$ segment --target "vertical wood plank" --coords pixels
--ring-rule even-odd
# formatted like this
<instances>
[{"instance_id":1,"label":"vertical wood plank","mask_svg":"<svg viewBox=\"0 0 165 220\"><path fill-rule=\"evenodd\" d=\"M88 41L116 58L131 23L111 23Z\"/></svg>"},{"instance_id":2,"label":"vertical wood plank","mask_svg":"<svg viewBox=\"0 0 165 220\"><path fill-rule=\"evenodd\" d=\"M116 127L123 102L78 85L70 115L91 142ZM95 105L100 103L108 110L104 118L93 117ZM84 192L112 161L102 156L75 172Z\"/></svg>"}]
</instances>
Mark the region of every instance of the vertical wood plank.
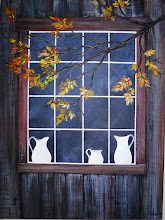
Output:
<instances>
[{"instance_id":1,"label":"vertical wood plank","mask_svg":"<svg viewBox=\"0 0 165 220\"><path fill-rule=\"evenodd\" d=\"M122 175L118 176L116 176L116 208L115 210L116 214L115 218L120 219L120 218L129 219L138 219L139 217L139 181L138 176Z\"/></svg>"},{"instance_id":2,"label":"vertical wood plank","mask_svg":"<svg viewBox=\"0 0 165 220\"><path fill-rule=\"evenodd\" d=\"M11 46L8 40L11 37L17 39L17 33L10 30L10 26L6 15L4 10L8 5L9 9L12 6L15 10L15 6L12 1L6 0L1 1L0 14L0 218L21 218L20 202L19 185L19 176L17 171L18 145L18 108L18 81L14 74L10 72L6 66L6 62L7 63L11 57L10 50L11 52ZM18 0L16 5L20 6L20 1ZM12 24L12 29L15 29L15 24Z\"/></svg>"},{"instance_id":3,"label":"vertical wood plank","mask_svg":"<svg viewBox=\"0 0 165 220\"><path fill-rule=\"evenodd\" d=\"M66 185L67 207L67 214L66 218L72 219L76 219L78 218L82 219L83 217L83 186L83 175L72 174L68 174L66 177Z\"/></svg>"},{"instance_id":4,"label":"vertical wood plank","mask_svg":"<svg viewBox=\"0 0 165 220\"><path fill-rule=\"evenodd\" d=\"M67 205L66 188L66 175L64 174L54 174L54 218L55 218L59 219L66 218L67 214Z\"/></svg>"},{"instance_id":5,"label":"vertical wood plank","mask_svg":"<svg viewBox=\"0 0 165 220\"><path fill-rule=\"evenodd\" d=\"M156 218L158 219L162 217L162 212L163 178L163 169L164 133L164 115L165 98L164 100L165 93L165 89L164 85L165 81L165 72L162 63L164 63L164 50L163 45L165 45L165 41L164 36L165 30L164 21L157 24L148 32L146 36L147 40L146 45L146 49L154 49L156 52L156 58L159 58L159 63L155 63L162 74L157 77L155 77L153 73L146 71L148 74L149 80L151 84L151 89L146 90L147 97L146 102L146 137L147 153L146 157L147 167L147 174L141 182L142 198L143 211L141 214L141 218ZM165 13L165 2L161 0L160 1L154 0L151 2L150 0L146 0L146 11L148 18L154 20Z\"/></svg>"},{"instance_id":6,"label":"vertical wood plank","mask_svg":"<svg viewBox=\"0 0 165 220\"><path fill-rule=\"evenodd\" d=\"M52 218L54 217L54 213L53 208L54 210L53 204L54 198L53 194L54 182L54 178L53 174L49 173L51 174L39 174L39 182L40 190L41 206L40 208L41 218L45 218L47 219Z\"/></svg>"},{"instance_id":7,"label":"vertical wood plank","mask_svg":"<svg viewBox=\"0 0 165 220\"><path fill-rule=\"evenodd\" d=\"M42 0L29 0L27 1L22 1L22 18L37 18L48 17L53 14L53 11L52 0L46 0L48 1Z\"/></svg>"},{"instance_id":8,"label":"vertical wood plank","mask_svg":"<svg viewBox=\"0 0 165 220\"><path fill-rule=\"evenodd\" d=\"M114 177L109 176L97 175L87 175L85 176L84 177L84 206L85 204L84 211L84 216L87 220L89 218L99 219L103 219L114 218L115 210L114 212L115 205L114 207L115 201L115 196L114 191L115 193L114 186Z\"/></svg>"},{"instance_id":9,"label":"vertical wood plank","mask_svg":"<svg viewBox=\"0 0 165 220\"><path fill-rule=\"evenodd\" d=\"M22 174L22 198L23 214L23 218L41 218L41 198L39 186L38 174Z\"/></svg>"}]
</instances>

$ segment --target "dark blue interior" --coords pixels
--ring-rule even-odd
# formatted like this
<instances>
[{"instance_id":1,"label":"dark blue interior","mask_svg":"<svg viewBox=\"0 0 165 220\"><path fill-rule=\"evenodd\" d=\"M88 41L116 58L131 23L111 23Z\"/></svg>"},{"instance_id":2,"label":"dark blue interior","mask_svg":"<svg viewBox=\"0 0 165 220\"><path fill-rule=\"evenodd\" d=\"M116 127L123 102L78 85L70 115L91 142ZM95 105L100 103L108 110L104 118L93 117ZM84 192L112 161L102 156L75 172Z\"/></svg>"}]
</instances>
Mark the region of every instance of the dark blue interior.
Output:
<instances>
[{"instance_id":1,"label":"dark blue interior","mask_svg":"<svg viewBox=\"0 0 165 220\"><path fill-rule=\"evenodd\" d=\"M135 105L134 107L135 103L135 102L127 106L124 98L111 98L110 101L110 127L113 129L133 129L134 127L135 110L134 112Z\"/></svg>"},{"instance_id":2,"label":"dark blue interior","mask_svg":"<svg viewBox=\"0 0 165 220\"><path fill-rule=\"evenodd\" d=\"M84 37L85 35L84 40L85 50L84 48L85 54L85 60L90 59L90 61L99 61L103 58L103 54L99 55L101 56L93 57L95 56L103 50L105 49L106 51L108 44L107 45L108 38L108 34L106 33L86 33L85 32ZM107 61L108 59L108 57L107 54L104 60ZM100 41L103 44L99 45ZM90 48L95 46L95 48L91 49ZM100 50L99 48L100 46Z\"/></svg>"},{"instance_id":3,"label":"dark blue interior","mask_svg":"<svg viewBox=\"0 0 165 220\"><path fill-rule=\"evenodd\" d=\"M106 64L101 64L96 70L97 71L93 72L95 70L90 70L92 71L86 73L84 77L84 80L86 89L89 89L91 84L91 78L94 73L93 83L92 81L92 88L90 89L94 90L96 96L107 96L108 94L108 65ZM86 71L90 69L95 68L97 64L85 64L85 71Z\"/></svg>"},{"instance_id":4,"label":"dark blue interior","mask_svg":"<svg viewBox=\"0 0 165 220\"><path fill-rule=\"evenodd\" d=\"M53 128L54 126L54 110L49 106L46 104L49 100L54 99L50 97L46 98L40 97L32 97L34 98L29 98L29 127L32 128Z\"/></svg>"},{"instance_id":5,"label":"dark blue interior","mask_svg":"<svg viewBox=\"0 0 165 220\"><path fill-rule=\"evenodd\" d=\"M102 129L107 129L108 127L108 98L96 98L90 97L92 98L88 98L88 100L85 100L85 105L84 103L85 109L85 119L84 117L85 123L85 128Z\"/></svg>"},{"instance_id":6,"label":"dark blue interior","mask_svg":"<svg viewBox=\"0 0 165 220\"><path fill-rule=\"evenodd\" d=\"M57 158L57 162L64 162L81 163L82 161L82 135L81 131L57 131L56 139L57 147L57 152L56 156Z\"/></svg>"},{"instance_id":7,"label":"dark blue interior","mask_svg":"<svg viewBox=\"0 0 165 220\"><path fill-rule=\"evenodd\" d=\"M111 52L110 55L110 59L111 61L122 62L135 62L135 40L133 40L125 46L116 50ZM122 42L124 40L128 40L131 36L132 38L133 34L125 33L111 33L110 36L110 42L111 42L110 46L113 47L120 45L118 43L118 42Z\"/></svg>"},{"instance_id":8,"label":"dark blue interior","mask_svg":"<svg viewBox=\"0 0 165 220\"><path fill-rule=\"evenodd\" d=\"M78 33L76 35L72 33L60 33L60 37L57 40L57 44L57 49L59 53L59 56L60 60L65 61L71 61L75 60L77 61L82 60L82 46L81 48L82 42L82 35ZM71 51L67 51L71 49L69 48L73 48L72 49ZM59 47L61 47L61 49L58 48Z\"/></svg>"}]
</instances>

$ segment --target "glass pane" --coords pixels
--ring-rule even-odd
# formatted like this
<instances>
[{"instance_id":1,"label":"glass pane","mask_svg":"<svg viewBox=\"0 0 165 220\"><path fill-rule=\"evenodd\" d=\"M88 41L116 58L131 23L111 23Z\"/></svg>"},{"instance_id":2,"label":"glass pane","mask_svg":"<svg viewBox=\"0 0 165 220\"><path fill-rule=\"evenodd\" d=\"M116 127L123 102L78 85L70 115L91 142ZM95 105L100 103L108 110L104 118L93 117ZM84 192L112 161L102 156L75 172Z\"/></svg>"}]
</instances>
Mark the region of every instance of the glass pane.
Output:
<instances>
[{"instance_id":1,"label":"glass pane","mask_svg":"<svg viewBox=\"0 0 165 220\"><path fill-rule=\"evenodd\" d=\"M119 162L124 164L125 163L134 163L134 144L133 137L125 137L130 134L134 136L134 132L130 131L112 131L110 134L110 162L113 163L119 163ZM115 158L114 159L115 152L117 148L118 145L118 150L117 150ZM113 136L117 136L116 138ZM122 145L120 144L122 141ZM122 149L124 148L124 150ZM123 145L123 148L122 147Z\"/></svg>"},{"instance_id":2,"label":"glass pane","mask_svg":"<svg viewBox=\"0 0 165 220\"><path fill-rule=\"evenodd\" d=\"M33 61L37 61L42 59L43 58L38 58L39 54L42 53L46 46L53 46L55 45L55 41L54 36L49 33L31 33L30 48L30 53L32 62Z\"/></svg>"},{"instance_id":3,"label":"glass pane","mask_svg":"<svg viewBox=\"0 0 165 220\"><path fill-rule=\"evenodd\" d=\"M112 91L112 89L123 76L130 77L130 78L133 83L133 88L135 88L134 77L135 71L131 70L132 64L110 64L110 94L113 96L122 96L123 94L123 93L119 91L120 92L116 92Z\"/></svg>"},{"instance_id":4,"label":"glass pane","mask_svg":"<svg viewBox=\"0 0 165 220\"><path fill-rule=\"evenodd\" d=\"M82 115L81 100L80 100L78 104L79 105L77 105L71 110L74 112L75 116L71 121L69 118L68 116L68 120L66 121L62 121L58 126L57 124L57 128L81 128L82 124ZM57 98L57 100L59 99L63 101L65 100L71 104L76 102L78 98ZM59 111L57 111L56 114L57 115L61 112Z\"/></svg>"},{"instance_id":5,"label":"glass pane","mask_svg":"<svg viewBox=\"0 0 165 220\"><path fill-rule=\"evenodd\" d=\"M88 100L85 100L85 115L84 120L85 118L85 128L103 129L107 129L108 127L108 99L106 98L88 98Z\"/></svg>"},{"instance_id":6,"label":"glass pane","mask_svg":"<svg viewBox=\"0 0 165 220\"><path fill-rule=\"evenodd\" d=\"M59 95L60 91L58 87L59 86L61 81L64 82L66 81L66 79L72 80L76 80L77 87L74 87L74 90L72 90L67 94L65 95L80 95L80 90L78 89L82 87L82 78L76 79L78 77L82 75L82 68L81 66L74 68L76 65L77 64L58 64L57 67L57 72L66 68L67 69L59 73L59 76L56 81L57 88L56 89L56 94ZM74 67L68 67L72 65Z\"/></svg>"},{"instance_id":7,"label":"glass pane","mask_svg":"<svg viewBox=\"0 0 165 220\"><path fill-rule=\"evenodd\" d=\"M84 135L85 139L85 150L84 154L85 162L86 163L90 162L86 153L85 154L86 150L88 154L92 155L91 157L95 156L96 159L97 155L98 155L98 162L101 159L100 152L93 152L87 151L87 149L96 150L102 150L102 152L101 153L104 159L104 163L107 163L108 161L108 132L106 131L85 131Z\"/></svg>"},{"instance_id":8,"label":"glass pane","mask_svg":"<svg viewBox=\"0 0 165 220\"><path fill-rule=\"evenodd\" d=\"M104 53L98 56L96 55L98 54L104 50L107 49L108 43L107 45L108 39L108 34L106 33L85 33L84 36L85 36L84 40L85 44L85 60L91 58L90 61L99 61L103 58L104 54ZM108 60L108 56L106 55L104 59L104 61L106 61ZM91 49L91 45L93 48L95 45L95 48ZM100 49L97 48L99 47Z\"/></svg>"},{"instance_id":9,"label":"glass pane","mask_svg":"<svg viewBox=\"0 0 165 220\"><path fill-rule=\"evenodd\" d=\"M94 90L96 96L107 96L108 94L108 65L106 64L101 64L97 69L94 76L92 86L92 88L90 89ZM91 83L91 79L93 72L94 71L91 71L86 73L84 78L85 80L85 86L88 90L90 87ZM85 64L85 71L89 70L90 69L95 68L97 64Z\"/></svg>"},{"instance_id":10,"label":"glass pane","mask_svg":"<svg viewBox=\"0 0 165 220\"><path fill-rule=\"evenodd\" d=\"M29 127L32 128L53 128L54 126L54 110L47 105L47 102L52 99L54 98L52 97L46 98L36 97L34 98L30 98L29 101Z\"/></svg>"},{"instance_id":11,"label":"glass pane","mask_svg":"<svg viewBox=\"0 0 165 220\"><path fill-rule=\"evenodd\" d=\"M78 33L77 34L69 33L60 33L60 37L57 40L57 45L57 49L60 55L59 58L63 61L71 61L76 60L76 61L80 60L81 62L82 58L82 35ZM61 49L58 48L59 47L61 47Z\"/></svg>"},{"instance_id":12,"label":"glass pane","mask_svg":"<svg viewBox=\"0 0 165 220\"><path fill-rule=\"evenodd\" d=\"M54 93L54 80L44 89L43 90L34 86L31 88L29 88L29 94L32 95L53 95ZM30 64L30 68L33 69L35 69L35 74L41 74L41 69L39 64ZM44 79L43 80L44 82Z\"/></svg>"},{"instance_id":13,"label":"glass pane","mask_svg":"<svg viewBox=\"0 0 165 220\"><path fill-rule=\"evenodd\" d=\"M128 62L135 62L135 41L133 40L125 46L121 48L111 52L110 55L110 59L111 61ZM118 45L117 42L121 42L126 40L133 36L133 34L123 33L111 33L110 36L110 42L112 42L110 46L113 47Z\"/></svg>"},{"instance_id":14,"label":"glass pane","mask_svg":"<svg viewBox=\"0 0 165 220\"><path fill-rule=\"evenodd\" d=\"M82 161L82 135L81 131L57 131L57 141L56 139L57 147L57 162L64 162L81 163Z\"/></svg>"},{"instance_id":15,"label":"glass pane","mask_svg":"<svg viewBox=\"0 0 165 220\"><path fill-rule=\"evenodd\" d=\"M131 104L127 106L124 98L111 98L110 101L110 127L113 129L134 129L135 109L135 104L134 102Z\"/></svg>"},{"instance_id":16,"label":"glass pane","mask_svg":"<svg viewBox=\"0 0 165 220\"><path fill-rule=\"evenodd\" d=\"M49 130L39 130L41 131L35 130L30 130L29 133L29 138L33 136L38 139L41 139L37 141L38 145L37 146L42 143L46 143L47 148L51 155L51 162L54 162L54 132ZM32 149L34 150L36 146L36 142L34 138L32 138L30 142ZM42 152L41 151L41 155L39 155L40 151L36 151L38 152L38 158L42 163L42 159L44 162L45 158L43 156ZM32 151L29 145L29 161L32 161ZM48 142L47 140L43 140L44 137L49 137ZM34 159L35 161L35 156ZM47 152L46 153L47 155ZM48 156L47 157L48 159Z\"/></svg>"}]
</instances>

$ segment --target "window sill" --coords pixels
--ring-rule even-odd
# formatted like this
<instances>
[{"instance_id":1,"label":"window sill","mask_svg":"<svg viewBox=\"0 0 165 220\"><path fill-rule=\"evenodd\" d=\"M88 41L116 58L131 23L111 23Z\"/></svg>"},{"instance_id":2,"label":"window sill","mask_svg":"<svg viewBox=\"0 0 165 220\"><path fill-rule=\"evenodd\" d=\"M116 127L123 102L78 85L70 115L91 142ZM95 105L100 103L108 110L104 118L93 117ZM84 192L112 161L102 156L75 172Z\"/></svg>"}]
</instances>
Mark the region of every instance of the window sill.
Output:
<instances>
[{"instance_id":1,"label":"window sill","mask_svg":"<svg viewBox=\"0 0 165 220\"><path fill-rule=\"evenodd\" d=\"M126 165L80 165L75 165L55 164L35 164L19 163L18 166L18 170L19 172L38 173L46 173L50 172L55 173L63 173L82 174L108 174L115 175L119 174L123 175L128 174L145 174L146 172L146 164Z\"/></svg>"}]
</instances>

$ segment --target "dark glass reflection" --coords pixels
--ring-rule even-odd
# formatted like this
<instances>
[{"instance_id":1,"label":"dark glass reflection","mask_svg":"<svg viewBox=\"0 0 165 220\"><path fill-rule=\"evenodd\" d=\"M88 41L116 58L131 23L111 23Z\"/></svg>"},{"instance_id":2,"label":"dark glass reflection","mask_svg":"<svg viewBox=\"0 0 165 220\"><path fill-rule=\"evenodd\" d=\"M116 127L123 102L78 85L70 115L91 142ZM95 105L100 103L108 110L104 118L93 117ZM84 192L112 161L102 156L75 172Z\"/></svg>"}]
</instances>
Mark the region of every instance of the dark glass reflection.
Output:
<instances>
[{"instance_id":1,"label":"dark glass reflection","mask_svg":"<svg viewBox=\"0 0 165 220\"><path fill-rule=\"evenodd\" d=\"M111 98L110 101L110 127L114 129L132 129L134 128L135 112L135 102L127 106L125 101L124 98Z\"/></svg>"},{"instance_id":2,"label":"dark glass reflection","mask_svg":"<svg viewBox=\"0 0 165 220\"><path fill-rule=\"evenodd\" d=\"M111 61L126 62L135 62L135 40L132 40L125 46L116 50L111 52L110 55L110 59ZM111 33L110 36L110 42L111 42L110 46L112 47L120 45L120 44L117 43L128 40L131 36L132 38L133 34L125 33Z\"/></svg>"},{"instance_id":3,"label":"dark glass reflection","mask_svg":"<svg viewBox=\"0 0 165 220\"><path fill-rule=\"evenodd\" d=\"M33 97L35 98L29 98L29 127L32 128L53 128L54 126L54 110L47 105L47 102L52 99L53 99L53 97L45 98L41 97L43 98Z\"/></svg>"},{"instance_id":4,"label":"dark glass reflection","mask_svg":"<svg viewBox=\"0 0 165 220\"><path fill-rule=\"evenodd\" d=\"M57 131L56 141L57 145L57 149L56 147L57 153L56 152L57 157L57 162L64 162L81 163L82 161L82 135L81 131Z\"/></svg>"}]
</instances>

